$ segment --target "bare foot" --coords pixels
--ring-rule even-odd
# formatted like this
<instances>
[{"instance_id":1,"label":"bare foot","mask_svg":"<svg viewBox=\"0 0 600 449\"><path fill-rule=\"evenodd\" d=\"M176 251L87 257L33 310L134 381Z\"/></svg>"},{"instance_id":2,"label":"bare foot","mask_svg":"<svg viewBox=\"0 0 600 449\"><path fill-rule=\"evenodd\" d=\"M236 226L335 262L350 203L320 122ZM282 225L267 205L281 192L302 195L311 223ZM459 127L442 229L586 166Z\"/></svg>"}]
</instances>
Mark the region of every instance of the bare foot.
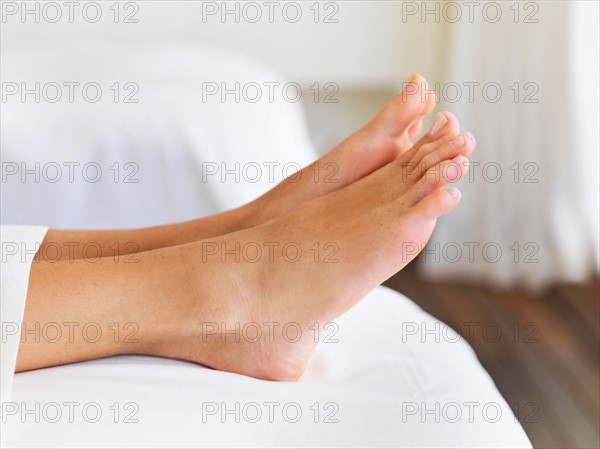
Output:
<instances>
[{"instance_id":1,"label":"bare foot","mask_svg":"<svg viewBox=\"0 0 600 449\"><path fill-rule=\"evenodd\" d=\"M404 84L404 90L382 109L380 113L365 126L344 140L322 157L247 206L249 212L245 214L247 226L260 224L283 213L290 211L302 203L338 190L364 177L395 159L398 155L412 147L417 149L428 142L446 135L459 133L458 120L448 112L438 113L429 132L413 145L410 141L421 132L423 117L430 114L435 105L435 97L431 94L424 94L427 90L427 84L424 78L419 75L412 75Z\"/></svg>"},{"instance_id":2,"label":"bare foot","mask_svg":"<svg viewBox=\"0 0 600 449\"><path fill-rule=\"evenodd\" d=\"M461 178L467 171L467 157L475 147L475 139L467 133L460 135L449 135L405 152L383 167L363 179L330 194L305 203L295 210L256 227L240 231L209 241L198 242L178 248L180 263L188 270L194 284L192 301L186 309L186 316L179 324L179 338L163 345L156 352L161 355L189 360L218 369L264 379L289 381L299 379L315 347L314 328L335 319L350 308L376 286L404 267L416 254L404 250L407 244L423 245L430 237L438 217L452 210L461 199L458 189L442 190L444 186Z\"/></svg>"},{"instance_id":3,"label":"bare foot","mask_svg":"<svg viewBox=\"0 0 600 449\"><path fill-rule=\"evenodd\" d=\"M226 234L259 225L294 209L303 203L340 189L360 179L388 163L412 145L410 140L419 133L422 126L422 117L430 113L435 105L435 98L432 94L423 95L428 90L425 80L418 75L413 75L410 82L405 83L403 92L399 94L367 125L346 139L317 161L285 180L261 197L244 206L215 215L183 222L138 229L124 230L82 231L50 229L36 257L40 260L52 261L81 259L86 257L83 250L89 242L99 247L101 255L120 256L184 244ZM448 112L438 114L431 131L413 146L417 148L436 138L453 133L458 133L458 121Z\"/></svg>"},{"instance_id":4,"label":"bare foot","mask_svg":"<svg viewBox=\"0 0 600 449\"><path fill-rule=\"evenodd\" d=\"M414 245L427 241L438 216L450 210L459 201L458 191L443 192L439 188L462 175L463 160L451 161L458 154L469 155L475 145L471 135L465 135L458 146L452 143L459 124L450 113L439 113L430 132L410 149L410 141L419 130L421 116L431 110L431 105L399 95L373 121L325 155L318 163L338 162L339 183L320 184L308 179L301 185L285 182L254 203L260 222L234 221L223 215L202 219L203 230L198 231L198 221L132 231L54 231L50 242L64 241L69 255L74 242L101 242L109 250L115 242L140 242L140 251L131 263L107 256L91 262L79 256L61 260L38 260L32 265L24 321L29 327L57 323L88 323L100 328L98 341L89 342L85 335L64 330L70 339L57 341L27 339L20 342L16 369L20 371L126 353L151 354L185 359L219 369L265 379L288 380L298 379L315 347L314 329L339 316L378 284L405 265L414 255ZM119 338L118 323L135 327L135 338ZM409 253L402 246L412 242Z\"/></svg>"}]
</instances>

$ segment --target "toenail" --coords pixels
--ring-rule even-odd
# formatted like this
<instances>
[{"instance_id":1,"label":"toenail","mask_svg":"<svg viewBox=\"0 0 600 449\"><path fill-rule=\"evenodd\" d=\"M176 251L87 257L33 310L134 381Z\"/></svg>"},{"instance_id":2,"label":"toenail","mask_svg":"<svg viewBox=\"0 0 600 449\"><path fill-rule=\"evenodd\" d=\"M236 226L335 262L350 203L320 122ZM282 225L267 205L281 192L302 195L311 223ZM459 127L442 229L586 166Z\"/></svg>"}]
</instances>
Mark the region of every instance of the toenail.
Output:
<instances>
[{"instance_id":1,"label":"toenail","mask_svg":"<svg viewBox=\"0 0 600 449\"><path fill-rule=\"evenodd\" d=\"M458 135L452 142L452 144L456 147L460 147L464 145L465 144L465 140L463 136L462 135Z\"/></svg>"},{"instance_id":2,"label":"toenail","mask_svg":"<svg viewBox=\"0 0 600 449\"><path fill-rule=\"evenodd\" d=\"M451 188L446 190L450 196L454 198L458 197L460 193L458 189L454 188Z\"/></svg>"},{"instance_id":3,"label":"toenail","mask_svg":"<svg viewBox=\"0 0 600 449\"><path fill-rule=\"evenodd\" d=\"M405 81L405 83L410 83L414 79L416 75L414 73L410 73L412 74L409 74Z\"/></svg>"},{"instance_id":4,"label":"toenail","mask_svg":"<svg viewBox=\"0 0 600 449\"><path fill-rule=\"evenodd\" d=\"M444 126L448 121L448 120L444 114L440 113L438 113L435 118L430 130L430 135L434 135L438 133Z\"/></svg>"},{"instance_id":5,"label":"toenail","mask_svg":"<svg viewBox=\"0 0 600 449\"><path fill-rule=\"evenodd\" d=\"M465 156L461 155L457 155L452 161L456 163L461 165L465 163L468 159Z\"/></svg>"}]
</instances>

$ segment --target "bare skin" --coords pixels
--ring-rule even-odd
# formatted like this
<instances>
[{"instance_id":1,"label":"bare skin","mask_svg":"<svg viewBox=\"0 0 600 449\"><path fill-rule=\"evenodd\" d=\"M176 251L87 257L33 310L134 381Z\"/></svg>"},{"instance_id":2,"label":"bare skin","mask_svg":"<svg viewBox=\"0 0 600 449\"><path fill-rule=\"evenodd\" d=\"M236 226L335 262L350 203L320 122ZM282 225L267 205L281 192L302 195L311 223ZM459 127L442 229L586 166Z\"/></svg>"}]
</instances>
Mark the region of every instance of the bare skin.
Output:
<instances>
[{"instance_id":1,"label":"bare skin","mask_svg":"<svg viewBox=\"0 0 600 449\"><path fill-rule=\"evenodd\" d=\"M445 126L410 147L409 127L419 127L420 114L404 119L404 132L395 135L388 151L370 147L361 151L358 143L374 145L390 122L376 119L325 156L339 162L347 175L330 191L283 183L256 201L263 215L248 227L219 236L209 231L198 241L176 245L186 224L179 224L172 241L163 237L148 240L148 250L136 255L136 264L105 257L94 263L84 260L51 262L40 259L32 265L17 372L119 354L147 354L188 360L222 370L270 380L297 380L316 345L310 328L337 318L375 287L404 266L412 259L403 249L407 243L423 244L429 239L437 218L455 207L461 197L456 189L442 190L443 185L458 180L466 171L466 158L476 146L471 134L457 136L458 124L454 117L444 112ZM36 325L42 329L50 323L61 329L62 337L44 335L36 341ZM280 332L287 323L300 330L301 337L293 343ZM315 257L315 243L317 250L333 243L336 255L326 263L322 254ZM248 326L263 333L258 339L230 331ZM290 243L303 252L297 260L280 249ZM388 116L392 103L378 117ZM377 148L387 141L382 136ZM167 247L150 249L160 243ZM262 247L262 254L253 251Z\"/></svg>"},{"instance_id":2,"label":"bare skin","mask_svg":"<svg viewBox=\"0 0 600 449\"><path fill-rule=\"evenodd\" d=\"M443 190L442 186L460 179L468 170L466 154L470 154L475 146L474 137L466 134L459 137L449 136L404 155L367 177L343 189L304 204L297 210L254 228L240 231L214 240L194 243L188 247L184 263L193 271L192 278L199 283L199 290L182 323L187 335L159 349L159 355L194 361L218 369L264 379L292 381L300 377L316 345L313 337L315 325L321 328L349 309L374 288L405 266L415 255L404 251L408 244L422 246L428 241L439 217L453 209L461 199L457 189ZM323 257L315 258L314 246L334 244L336 257L327 264ZM202 286L210 281L216 288L205 296ZM256 325L262 328L262 338L255 342ZM250 337L240 331L253 322ZM295 246L291 254L281 249L291 243ZM283 329L287 325L294 329L285 335ZM267 252L268 242L274 249L272 255ZM217 330L206 323L219 323ZM237 253L230 252L237 244L240 249ZM423 169L410 170L414 163ZM257 247L264 248L259 258ZM221 250L215 253L215 242ZM240 330L236 339L236 323ZM244 253L243 247L252 249Z\"/></svg>"},{"instance_id":3,"label":"bare skin","mask_svg":"<svg viewBox=\"0 0 600 449\"><path fill-rule=\"evenodd\" d=\"M421 132L422 118L430 114L435 104L434 95L422 93L428 89L425 80L419 75L412 75L405 84L404 91L396 96L372 121L343 141L316 162L305 168L296 176L284 181L261 197L245 206L215 215L184 222L140 229L95 231L49 230L37 256L37 260L71 260L84 258L83 247L90 242L101 249L90 252L86 257L104 256L119 256L187 243L225 234L260 224L289 211L304 202L327 194L351 184L391 161L400 154L413 146L411 140ZM418 148L436 138L459 131L458 122L452 114L445 112L438 114L444 126L424 135L413 147ZM326 182L322 175L315 182L315 170L323 170L333 163L338 170L334 177Z\"/></svg>"}]
</instances>

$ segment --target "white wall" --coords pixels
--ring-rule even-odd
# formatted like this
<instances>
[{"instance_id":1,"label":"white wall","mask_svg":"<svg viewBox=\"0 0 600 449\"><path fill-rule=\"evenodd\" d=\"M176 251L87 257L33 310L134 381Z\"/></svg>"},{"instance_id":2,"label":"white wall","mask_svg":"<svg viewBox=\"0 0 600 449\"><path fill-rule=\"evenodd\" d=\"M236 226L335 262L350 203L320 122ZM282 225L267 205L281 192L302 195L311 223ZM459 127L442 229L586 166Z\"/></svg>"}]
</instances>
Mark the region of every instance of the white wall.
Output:
<instances>
[{"instance_id":1,"label":"white wall","mask_svg":"<svg viewBox=\"0 0 600 449\"><path fill-rule=\"evenodd\" d=\"M226 8L239 10L240 23L235 23L235 15L228 14L223 24L220 13L208 15L214 6L222 11L222 2L160 1L138 1L139 10L134 16L140 23L113 23L114 11L109 9L112 2L102 2L102 18L96 23L89 23L82 17L82 7L75 10L73 23L68 23L68 7L62 7L63 17L56 23L47 23L40 8L41 23L35 23L33 15L26 15L26 23L21 23L20 14L5 15L6 22L2 24L2 49L9 49L24 45L66 46L91 40L101 40L105 42L141 42L151 45L167 41L188 42L203 41L234 48L269 64L294 81L309 85L317 81L332 81L342 84L347 88L366 88L391 84L396 81L402 60L403 28L398 26L399 2L364 1L320 2L316 9L313 2L274 2L280 4L273 7L273 23L269 23L269 6L263 2L228 2ZM294 5L300 5L301 17L296 23L291 23L297 10ZM252 20L259 9L262 15L257 23L249 23L244 17ZM133 10L133 5L121 11L120 19ZM46 16L54 17L54 9L47 7ZM315 9L319 10L318 24L314 22ZM93 18L96 10L89 8L87 15ZM12 3L20 7L21 2L3 2Z\"/></svg>"}]
</instances>

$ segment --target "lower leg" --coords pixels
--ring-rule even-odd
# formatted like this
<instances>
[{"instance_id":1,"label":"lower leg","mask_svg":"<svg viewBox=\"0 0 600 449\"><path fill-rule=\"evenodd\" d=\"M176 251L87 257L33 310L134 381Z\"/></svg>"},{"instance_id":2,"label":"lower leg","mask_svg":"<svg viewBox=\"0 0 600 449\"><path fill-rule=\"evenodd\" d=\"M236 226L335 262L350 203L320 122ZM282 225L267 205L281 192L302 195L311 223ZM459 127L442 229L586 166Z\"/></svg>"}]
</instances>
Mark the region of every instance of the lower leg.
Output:
<instances>
[{"instance_id":1,"label":"lower leg","mask_svg":"<svg viewBox=\"0 0 600 449\"><path fill-rule=\"evenodd\" d=\"M155 345L167 343L186 312L185 299L189 297L187 287L190 277L174 251L158 250L138 254L136 263L125 263L109 257L93 262L78 260L71 262L57 262L37 261L32 263L16 371L21 371L126 353L153 354Z\"/></svg>"}]
</instances>

